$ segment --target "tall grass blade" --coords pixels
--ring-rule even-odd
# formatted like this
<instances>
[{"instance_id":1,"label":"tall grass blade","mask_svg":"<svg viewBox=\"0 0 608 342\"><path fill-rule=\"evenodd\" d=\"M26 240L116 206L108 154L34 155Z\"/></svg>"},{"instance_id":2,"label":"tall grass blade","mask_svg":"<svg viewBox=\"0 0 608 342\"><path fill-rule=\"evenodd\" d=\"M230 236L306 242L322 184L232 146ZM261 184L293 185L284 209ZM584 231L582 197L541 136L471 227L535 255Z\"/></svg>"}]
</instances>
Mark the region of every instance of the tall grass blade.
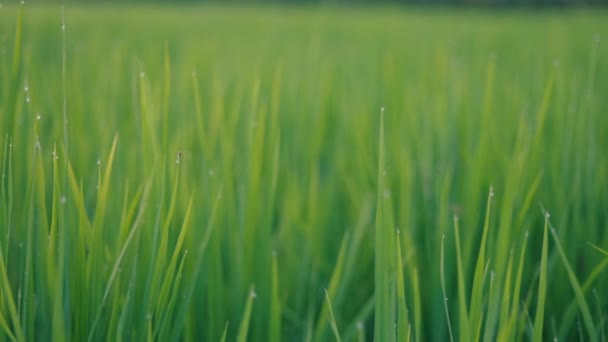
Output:
<instances>
[{"instance_id":1,"label":"tall grass blade","mask_svg":"<svg viewBox=\"0 0 608 342\"><path fill-rule=\"evenodd\" d=\"M548 211L545 215L545 223L543 233L543 241L541 254L539 282L538 293L538 297L534 322L534 327L532 341L535 342L542 342L544 321L545 305L547 289L548 246L548 235L549 215Z\"/></svg>"},{"instance_id":2,"label":"tall grass blade","mask_svg":"<svg viewBox=\"0 0 608 342\"><path fill-rule=\"evenodd\" d=\"M249 333L249 328L253 303L256 296L255 289L252 284L249 290L247 299L240 326L239 327L238 334L236 340L238 342L247 342L247 337Z\"/></svg>"}]
</instances>

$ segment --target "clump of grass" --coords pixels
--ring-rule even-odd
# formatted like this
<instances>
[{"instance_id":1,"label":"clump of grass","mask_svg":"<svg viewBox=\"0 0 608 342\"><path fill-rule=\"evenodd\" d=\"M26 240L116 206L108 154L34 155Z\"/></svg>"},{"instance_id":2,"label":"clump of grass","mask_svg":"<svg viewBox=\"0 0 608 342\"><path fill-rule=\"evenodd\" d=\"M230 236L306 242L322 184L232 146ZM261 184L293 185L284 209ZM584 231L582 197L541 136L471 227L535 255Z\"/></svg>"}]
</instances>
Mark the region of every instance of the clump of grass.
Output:
<instances>
[{"instance_id":1,"label":"clump of grass","mask_svg":"<svg viewBox=\"0 0 608 342\"><path fill-rule=\"evenodd\" d=\"M0 341L52 340L318 341L539 340L605 340L608 254L605 228L608 184L607 119L606 51L598 38L606 33L602 11L525 14L434 10L333 10L215 7L120 8L105 4L96 14L77 6L21 5L0 7ZM542 220L532 209L541 202L555 214Z\"/></svg>"}]
</instances>

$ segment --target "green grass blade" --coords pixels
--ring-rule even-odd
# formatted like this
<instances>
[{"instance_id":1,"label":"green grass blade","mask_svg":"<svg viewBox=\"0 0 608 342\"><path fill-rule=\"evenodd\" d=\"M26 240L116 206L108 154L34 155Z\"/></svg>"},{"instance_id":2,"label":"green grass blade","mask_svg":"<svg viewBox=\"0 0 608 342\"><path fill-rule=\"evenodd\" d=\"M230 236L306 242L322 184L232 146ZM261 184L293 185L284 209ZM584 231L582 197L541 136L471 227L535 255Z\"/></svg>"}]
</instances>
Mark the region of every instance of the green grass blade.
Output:
<instances>
[{"instance_id":1,"label":"green grass blade","mask_svg":"<svg viewBox=\"0 0 608 342\"><path fill-rule=\"evenodd\" d=\"M403 337L409 335L409 327L408 312L405 291L405 282L403 269L404 267L402 257L400 231L397 229L396 242L396 252L397 269L396 273L397 295L397 338L403 341Z\"/></svg>"},{"instance_id":2,"label":"green grass blade","mask_svg":"<svg viewBox=\"0 0 608 342\"><path fill-rule=\"evenodd\" d=\"M334 314L330 298L327 289L325 289L325 295L328 307L330 319L330 324L335 338L337 342L341 342L340 334L338 328Z\"/></svg>"},{"instance_id":3,"label":"green grass blade","mask_svg":"<svg viewBox=\"0 0 608 342\"><path fill-rule=\"evenodd\" d=\"M280 288L279 285L279 276L278 272L277 255L274 251L272 256L271 277L271 295L269 328L270 332L270 342L278 342L281 340L282 320L282 315L280 298L279 293Z\"/></svg>"},{"instance_id":4,"label":"green grass blade","mask_svg":"<svg viewBox=\"0 0 608 342\"><path fill-rule=\"evenodd\" d=\"M226 342L227 334L228 330L229 322L227 321L224 327L223 332L221 337L220 342Z\"/></svg>"},{"instance_id":5,"label":"green grass blade","mask_svg":"<svg viewBox=\"0 0 608 342\"><path fill-rule=\"evenodd\" d=\"M548 246L548 231L549 213L545 213L545 224L543 232L543 241L541 255L538 294L538 298L534 323L534 328L532 342L542 342L544 322L545 305L547 289Z\"/></svg>"},{"instance_id":6,"label":"green grass blade","mask_svg":"<svg viewBox=\"0 0 608 342\"><path fill-rule=\"evenodd\" d=\"M123 258L130 243L141 225L146 206L151 184L151 180L149 180L146 185L146 189L141 200L138 215L132 226L128 236L120 251L119 255L116 259L106 286L101 303L100 303L88 336L88 341L92 341L95 331L95 329L99 320L104 306L116 277Z\"/></svg>"},{"instance_id":7,"label":"green grass blade","mask_svg":"<svg viewBox=\"0 0 608 342\"><path fill-rule=\"evenodd\" d=\"M387 188L386 179L385 145L384 128L384 108L382 108L380 123L378 171L377 207L376 212L375 237L375 295L376 301L375 312L374 339L377 341L384 341L388 342L396 340L395 331L394 284L393 266L395 258L394 253L392 233L395 229L392 226L392 213L390 209L390 193Z\"/></svg>"},{"instance_id":8,"label":"green grass blade","mask_svg":"<svg viewBox=\"0 0 608 342\"><path fill-rule=\"evenodd\" d=\"M454 340L452 329L449 312L448 303L448 299L446 290L445 271L444 261L445 261L444 255L444 251L445 235L442 237L441 244L440 269L440 274L441 286L443 297L443 301L444 307L450 339L451 342L455 341Z\"/></svg>"},{"instance_id":9,"label":"green grass blade","mask_svg":"<svg viewBox=\"0 0 608 342\"><path fill-rule=\"evenodd\" d=\"M249 328L253 303L256 296L255 289L252 284L249 290L247 299L240 326L238 332L236 340L238 342L247 342L247 337L249 333Z\"/></svg>"},{"instance_id":10,"label":"green grass blade","mask_svg":"<svg viewBox=\"0 0 608 342\"><path fill-rule=\"evenodd\" d=\"M593 322L590 310L580 285L563 249L554 228L551 228L551 233L554 239L555 244L563 264L567 271L569 279L577 301L579 309L581 312L590 341L597 342L598 340L598 336L596 328Z\"/></svg>"},{"instance_id":11,"label":"green grass blade","mask_svg":"<svg viewBox=\"0 0 608 342\"><path fill-rule=\"evenodd\" d=\"M329 296L334 296L338 288L341 278L344 265L344 261L347 247L350 241L350 234L347 232L343 237L337 261L329 283L329 290L325 290L329 292ZM322 341L323 339L326 326L330 321L328 322L331 311L330 313L329 301L325 301L318 319L313 337L313 341Z\"/></svg>"},{"instance_id":12,"label":"green grass blade","mask_svg":"<svg viewBox=\"0 0 608 342\"><path fill-rule=\"evenodd\" d=\"M466 294L465 275L463 266L461 246L460 241L459 220L458 216L454 216L453 221L456 252L458 286L459 320L460 340L465 341L469 340L470 332L468 317L467 299Z\"/></svg>"},{"instance_id":13,"label":"green grass blade","mask_svg":"<svg viewBox=\"0 0 608 342\"><path fill-rule=\"evenodd\" d=\"M490 217L494 193L493 188L490 186L487 202L484 224L477 260L474 272L473 285L471 297L470 312L469 311L470 336L476 336L472 339L478 340L481 327L483 304L483 287L487 262L486 259L486 247L490 222Z\"/></svg>"}]
</instances>

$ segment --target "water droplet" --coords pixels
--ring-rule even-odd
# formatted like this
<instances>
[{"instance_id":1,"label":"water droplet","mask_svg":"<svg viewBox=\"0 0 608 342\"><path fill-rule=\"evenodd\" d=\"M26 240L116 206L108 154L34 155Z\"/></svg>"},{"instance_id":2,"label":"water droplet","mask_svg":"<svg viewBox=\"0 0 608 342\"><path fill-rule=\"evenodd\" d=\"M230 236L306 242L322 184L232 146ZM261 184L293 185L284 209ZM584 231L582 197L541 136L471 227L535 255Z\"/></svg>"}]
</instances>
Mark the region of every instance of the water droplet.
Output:
<instances>
[{"instance_id":1,"label":"water droplet","mask_svg":"<svg viewBox=\"0 0 608 342\"><path fill-rule=\"evenodd\" d=\"M179 164L181 160L182 154L182 152L180 151L177 152L177 157L176 164Z\"/></svg>"},{"instance_id":2,"label":"water droplet","mask_svg":"<svg viewBox=\"0 0 608 342\"><path fill-rule=\"evenodd\" d=\"M30 103L31 100L29 96L27 97L26 98L26 102L29 103Z\"/></svg>"},{"instance_id":3,"label":"water droplet","mask_svg":"<svg viewBox=\"0 0 608 342\"><path fill-rule=\"evenodd\" d=\"M362 330L364 326L362 322L360 321L359 320L356 324L357 328L360 330Z\"/></svg>"},{"instance_id":4,"label":"water droplet","mask_svg":"<svg viewBox=\"0 0 608 342\"><path fill-rule=\"evenodd\" d=\"M209 169L208 173L210 176L214 176L215 172L213 169Z\"/></svg>"},{"instance_id":5,"label":"water droplet","mask_svg":"<svg viewBox=\"0 0 608 342\"><path fill-rule=\"evenodd\" d=\"M37 115L36 119L39 120L41 120L41 115Z\"/></svg>"},{"instance_id":6,"label":"water droplet","mask_svg":"<svg viewBox=\"0 0 608 342\"><path fill-rule=\"evenodd\" d=\"M66 196L61 196L60 199L60 203L63 205L65 205L66 201L67 201Z\"/></svg>"},{"instance_id":7,"label":"water droplet","mask_svg":"<svg viewBox=\"0 0 608 342\"><path fill-rule=\"evenodd\" d=\"M389 190L384 190L383 195L384 198L389 198L390 196L391 195Z\"/></svg>"},{"instance_id":8,"label":"water droplet","mask_svg":"<svg viewBox=\"0 0 608 342\"><path fill-rule=\"evenodd\" d=\"M144 72L140 72L140 77L143 78L145 77L145 73Z\"/></svg>"},{"instance_id":9,"label":"water droplet","mask_svg":"<svg viewBox=\"0 0 608 342\"><path fill-rule=\"evenodd\" d=\"M25 3L25 1L23 0L21 1L21 5L24 5Z\"/></svg>"},{"instance_id":10,"label":"water droplet","mask_svg":"<svg viewBox=\"0 0 608 342\"><path fill-rule=\"evenodd\" d=\"M152 314L151 313L147 313L146 318L149 320L153 319L152 318Z\"/></svg>"},{"instance_id":11,"label":"water droplet","mask_svg":"<svg viewBox=\"0 0 608 342\"><path fill-rule=\"evenodd\" d=\"M398 236L400 233L400 229L398 228L396 228L396 232Z\"/></svg>"},{"instance_id":12,"label":"water droplet","mask_svg":"<svg viewBox=\"0 0 608 342\"><path fill-rule=\"evenodd\" d=\"M444 297L444 301L447 302L448 300L448 298L446 297Z\"/></svg>"},{"instance_id":13,"label":"water droplet","mask_svg":"<svg viewBox=\"0 0 608 342\"><path fill-rule=\"evenodd\" d=\"M545 217L547 220L550 216L550 213L548 212L545 213Z\"/></svg>"},{"instance_id":14,"label":"water droplet","mask_svg":"<svg viewBox=\"0 0 608 342\"><path fill-rule=\"evenodd\" d=\"M494 197L494 190L492 186L490 186L490 190L489 195L490 197Z\"/></svg>"},{"instance_id":15,"label":"water droplet","mask_svg":"<svg viewBox=\"0 0 608 342\"><path fill-rule=\"evenodd\" d=\"M27 82L26 82L24 86L24 91L27 92L29 91L29 86Z\"/></svg>"},{"instance_id":16,"label":"water droplet","mask_svg":"<svg viewBox=\"0 0 608 342\"><path fill-rule=\"evenodd\" d=\"M599 33L595 33L593 37L594 41L596 44L600 42L600 35Z\"/></svg>"},{"instance_id":17,"label":"water droplet","mask_svg":"<svg viewBox=\"0 0 608 342\"><path fill-rule=\"evenodd\" d=\"M63 32L64 30L65 32L66 27L65 23L64 25L63 23L61 27Z\"/></svg>"},{"instance_id":18,"label":"water droplet","mask_svg":"<svg viewBox=\"0 0 608 342\"><path fill-rule=\"evenodd\" d=\"M257 297L257 293L255 291L251 291L250 296L251 298L255 299Z\"/></svg>"},{"instance_id":19,"label":"water droplet","mask_svg":"<svg viewBox=\"0 0 608 342\"><path fill-rule=\"evenodd\" d=\"M101 162L101 160L97 160L96 164L99 166L100 166Z\"/></svg>"}]
</instances>

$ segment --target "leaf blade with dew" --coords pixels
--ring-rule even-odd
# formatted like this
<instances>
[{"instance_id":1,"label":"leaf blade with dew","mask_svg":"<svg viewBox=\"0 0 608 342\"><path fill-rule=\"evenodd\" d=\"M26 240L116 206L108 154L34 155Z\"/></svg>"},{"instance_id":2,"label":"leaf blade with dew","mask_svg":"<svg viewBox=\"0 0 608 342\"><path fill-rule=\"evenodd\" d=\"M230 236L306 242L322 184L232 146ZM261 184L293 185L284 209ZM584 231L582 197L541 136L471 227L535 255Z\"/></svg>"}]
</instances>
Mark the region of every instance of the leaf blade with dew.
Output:
<instances>
[{"instance_id":1,"label":"leaf blade with dew","mask_svg":"<svg viewBox=\"0 0 608 342\"><path fill-rule=\"evenodd\" d=\"M541 342L543 334L544 316L547 287L548 249L548 231L549 213L545 213L545 223L543 231L543 238L541 254L540 270L538 292L538 298L534 323L533 335L532 342Z\"/></svg>"},{"instance_id":2,"label":"leaf blade with dew","mask_svg":"<svg viewBox=\"0 0 608 342\"><path fill-rule=\"evenodd\" d=\"M253 303L256 296L255 289L254 285L251 285L248 294L248 296L243 314L243 317L240 324L236 340L236 342L246 342L249 331L249 328Z\"/></svg>"},{"instance_id":3,"label":"leaf blade with dew","mask_svg":"<svg viewBox=\"0 0 608 342\"><path fill-rule=\"evenodd\" d=\"M554 228L551 228L551 233L563 264L567 271L569 280L573 290L586 327L590 340L594 342L597 342L597 331L592 319L590 310L580 285L572 268L562 247L556 232Z\"/></svg>"},{"instance_id":4,"label":"leaf blade with dew","mask_svg":"<svg viewBox=\"0 0 608 342\"><path fill-rule=\"evenodd\" d=\"M341 342L340 334L338 328L334 314L330 298L327 289L325 289L325 295L327 303L328 303L328 307L330 319L330 324L335 338L337 342Z\"/></svg>"}]
</instances>

